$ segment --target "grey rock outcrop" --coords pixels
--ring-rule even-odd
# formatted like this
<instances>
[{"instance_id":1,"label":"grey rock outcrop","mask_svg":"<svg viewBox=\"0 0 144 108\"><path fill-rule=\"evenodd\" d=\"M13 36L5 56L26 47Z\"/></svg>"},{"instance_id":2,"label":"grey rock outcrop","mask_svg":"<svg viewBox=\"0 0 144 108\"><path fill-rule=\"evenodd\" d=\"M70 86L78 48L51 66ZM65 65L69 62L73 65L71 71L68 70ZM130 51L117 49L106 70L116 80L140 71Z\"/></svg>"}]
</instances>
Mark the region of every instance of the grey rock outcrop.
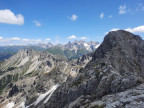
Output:
<instances>
[{"instance_id":1,"label":"grey rock outcrop","mask_svg":"<svg viewBox=\"0 0 144 108\"><path fill-rule=\"evenodd\" d=\"M77 65L82 65L84 67L90 60L91 62L92 57L92 53L86 55L84 55L77 60Z\"/></svg>"},{"instance_id":2,"label":"grey rock outcrop","mask_svg":"<svg viewBox=\"0 0 144 108\"><path fill-rule=\"evenodd\" d=\"M64 84L61 85L54 93L48 102L44 105L45 107L56 108L62 108L64 107L75 108L83 106L85 108L87 108L90 104L92 102L95 100L99 100L100 99L104 96L108 94L116 94L114 93L125 91L129 89L137 86L142 83L143 83L144 77L143 78L144 73L143 69L144 63L144 41L138 36L132 34L128 32L121 30L117 31L113 31L109 33L108 34L104 39L103 43L98 48L93 55L92 60L86 65L84 69L81 69L77 77L73 79L69 80ZM129 107L128 106L129 103L125 103L125 106ZM141 106L143 106L143 103L141 103ZM107 106L102 106L105 107L109 107ZM94 107L98 107L98 104L97 106ZM105 102L104 105L106 105Z\"/></svg>"},{"instance_id":3,"label":"grey rock outcrop","mask_svg":"<svg viewBox=\"0 0 144 108\"><path fill-rule=\"evenodd\" d=\"M46 95L45 95L53 86L62 84L66 81L67 77L74 77L78 74L77 72L79 71L71 71L72 69L74 70L78 70L82 67L78 66L73 66L64 58L60 56L56 56L51 54L47 52L40 52L33 50L29 49L31 50L22 50L7 60L3 62L0 66L0 90L1 94L0 99L0 106L5 104L9 102L13 102L16 108L17 106L24 102L25 107L26 106L37 107L38 103L45 100L53 91L53 89L52 88L51 92ZM33 103L36 102L37 100L37 104L34 105ZM36 99L40 98L39 100Z\"/></svg>"}]
</instances>

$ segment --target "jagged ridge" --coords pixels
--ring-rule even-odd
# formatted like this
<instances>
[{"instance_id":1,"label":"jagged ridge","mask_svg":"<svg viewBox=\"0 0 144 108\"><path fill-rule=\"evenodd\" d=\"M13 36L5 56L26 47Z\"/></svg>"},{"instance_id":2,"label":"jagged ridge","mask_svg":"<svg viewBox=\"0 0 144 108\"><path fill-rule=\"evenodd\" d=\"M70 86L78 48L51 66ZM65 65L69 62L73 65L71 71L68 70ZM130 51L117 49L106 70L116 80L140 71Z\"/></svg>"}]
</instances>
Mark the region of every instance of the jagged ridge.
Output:
<instances>
[{"instance_id":1,"label":"jagged ridge","mask_svg":"<svg viewBox=\"0 0 144 108\"><path fill-rule=\"evenodd\" d=\"M93 55L92 61L87 64L85 68L80 70L80 74L75 78L67 81L68 82L64 84L59 87L50 99L48 103L43 106L48 107L54 108L71 107L78 107L82 106L85 108L91 107L91 103L95 100L98 100L107 94L121 92L133 87L134 87L142 83L143 83L144 77L143 78L144 71L143 67L144 63L144 43L142 39L138 36L132 34L128 32L121 30L117 31L110 32L106 37L105 37L103 42ZM119 103L118 106L121 107L124 105L129 104L125 102L121 103ZM106 103L103 102L101 107L104 106L108 107ZM98 107L99 106L99 102L93 104ZM136 101L132 99L128 102L134 102ZM114 108L117 106L113 106ZM143 105L142 103L141 106Z\"/></svg>"},{"instance_id":2,"label":"jagged ridge","mask_svg":"<svg viewBox=\"0 0 144 108\"><path fill-rule=\"evenodd\" d=\"M78 73L79 68L83 66L79 66L75 64L77 63L72 63L75 65L71 65L72 61L70 62L69 62L64 58L60 56L56 56L51 54L47 52L39 52L31 49L29 50L22 50L7 60L3 62L0 66L0 75L1 73L0 80L0 90L1 94L0 101L4 106L8 103L13 105L16 106L20 105L22 103L27 106L35 102L35 104L45 100L37 100L39 96L40 97L48 97L48 94L44 95L44 93L49 91L51 87L55 87L52 89L50 93L52 93L55 88L60 84L61 84L66 81L66 80L68 76L75 77Z\"/></svg>"}]
</instances>

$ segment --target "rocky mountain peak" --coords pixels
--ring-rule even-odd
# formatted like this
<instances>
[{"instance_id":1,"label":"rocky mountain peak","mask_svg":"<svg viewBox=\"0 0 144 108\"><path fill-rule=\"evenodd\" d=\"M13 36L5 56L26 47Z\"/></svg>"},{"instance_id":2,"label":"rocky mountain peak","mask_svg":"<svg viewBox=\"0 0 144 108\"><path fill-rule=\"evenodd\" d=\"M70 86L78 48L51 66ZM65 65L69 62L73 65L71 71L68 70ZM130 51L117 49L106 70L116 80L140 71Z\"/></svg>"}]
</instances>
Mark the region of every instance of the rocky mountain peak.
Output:
<instances>
[{"instance_id":1,"label":"rocky mountain peak","mask_svg":"<svg viewBox=\"0 0 144 108\"><path fill-rule=\"evenodd\" d=\"M110 43L113 47L114 44L117 44L122 45L128 43L126 44L131 44L131 42L132 40L135 44L135 42L140 43L142 41L141 37L133 34L129 32L123 30L120 30L116 31L112 31L107 34L104 39L103 43L105 43L109 42L108 46Z\"/></svg>"},{"instance_id":2,"label":"rocky mountain peak","mask_svg":"<svg viewBox=\"0 0 144 108\"><path fill-rule=\"evenodd\" d=\"M24 49L20 50L17 54L19 55L22 54L26 54L28 56L29 55L30 56L32 54L36 54L37 52L35 50L31 49Z\"/></svg>"},{"instance_id":3,"label":"rocky mountain peak","mask_svg":"<svg viewBox=\"0 0 144 108\"><path fill-rule=\"evenodd\" d=\"M92 60L84 67L86 68L81 69L77 77L69 81L68 81L57 90L46 105L46 107L49 107L54 108L59 105L59 108L64 106L72 108L77 107L91 108L93 106L111 108L120 108L124 106L132 106L130 104L134 104L137 100L133 98L132 98L128 100L128 98L123 96L122 104L120 98L120 95L121 97L124 91L128 96L132 97L132 93L129 91L127 91L127 89L140 88L139 90L140 94L137 95L136 92L132 92L136 94L134 98L140 99L140 97L144 95L141 91L142 87L144 83L144 67L143 69L144 63L144 43L142 39L140 37L133 34L125 31L123 30L119 30L117 31L113 31L108 33L104 39L103 43L97 48L92 57ZM117 98L114 93L119 93L117 92L121 92ZM62 99L59 103L58 101L55 97ZM105 95L108 95L106 99L108 100L105 100ZM53 105L56 101L58 104ZM112 97L108 97L110 93ZM139 105L143 107L143 104ZM115 100L118 98L120 100ZM100 99L104 98L104 100ZM127 103L127 102L131 103L129 104ZM132 107L127 107L130 108Z\"/></svg>"},{"instance_id":4,"label":"rocky mountain peak","mask_svg":"<svg viewBox=\"0 0 144 108\"><path fill-rule=\"evenodd\" d=\"M117 31L112 31L108 33L105 37L103 42L100 46L95 52L94 57L94 61L97 58L103 58L106 53L107 53L114 49L119 48L116 50L121 50L129 53L129 55L131 51L131 53L135 53L136 56L137 52L136 51L143 46L144 43L140 36L135 35L129 32L123 30L119 30Z\"/></svg>"}]
</instances>

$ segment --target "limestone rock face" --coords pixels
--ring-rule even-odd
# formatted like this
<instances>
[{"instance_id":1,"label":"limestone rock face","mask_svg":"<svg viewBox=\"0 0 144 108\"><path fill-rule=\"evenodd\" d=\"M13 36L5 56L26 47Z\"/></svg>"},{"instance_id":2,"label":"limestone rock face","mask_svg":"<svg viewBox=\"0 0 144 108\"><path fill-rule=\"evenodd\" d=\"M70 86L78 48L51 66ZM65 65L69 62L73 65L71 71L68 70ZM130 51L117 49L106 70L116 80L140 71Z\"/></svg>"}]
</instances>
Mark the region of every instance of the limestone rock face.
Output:
<instances>
[{"instance_id":1,"label":"limestone rock face","mask_svg":"<svg viewBox=\"0 0 144 108\"><path fill-rule=\"evenodd\" d=\"M84 55L77 60L77 65L82 65L84 67L88 62L89 64L89 60L90 62L92 58L92 53L86 55Z\"/></svg>"},{"instance_id":2,"label":"limestone rock face","mask_svg":"<svg viewBox=\"0 0 144 108\"><path fill-rule=\"evenodd\" d=\"M2 62L0 66L0 93L1 91L0 100L0 107L4 107L8 104L12 104L17 108L69 108L119 108L143 108L144 104L144 41L138 36L123 30L119 30L110 32L106 35L102 44L97 48L95 52L91 54L85 55L77 60L69 61L59 56L55 56L49 53L43 52L39 52L32 50L23 50L19 52L6 61Z\"/></svg>"},{"instance_id":3,"label":"limestone rock face","mask_svg":"<svg viewBox=\"0 0 144 108\"><path fill-rule=\"evenodd\" d=\"M40 52L33 50L26 50L26 49L20 51L16 54L7 60L1 63L0 66L0 108L2 104L4 108L6 103L14 103L14 106L17 107L27 106L36 107L38 106L38 104L45 101L45 99L49 98L57 87L66 81L67 77L71 77L71 78L75 77L78 73L78 70L82 67L77 65L73 66L72 66L70 62L66 59L60 56L56 56L46 52Z\"/></svg>"},{"instance_id":4,"label":"limestone rock face","mask_svg":"<svg viewBox=\"0 0 144 108\"><path fill-rule=\"evenodd\" d=\"M66 107L73 108L82 106L85 108L90 107L90 106L93 101L101 99L104 96L108 94L114 94L118 92L123 92L128 90L129 89L136 87L142 83L143 83L144 77L144 41L138 36L132 34L128 32L121 30L117 30L119 31L115 31L109 32L107 36L105 37L103 42L94 53L92 57L92 60L84 67L86 68L81 69L77 77L68 81L60 86L54 93L48 102L44 105L45 107L56 108L61 108ZM95 104L94 103L95 107L102 106L108 108L112 108L108 106L111 104L106 104L105 101L100 101ZM121 103L122 105L120 106L126 105L128 107L135 103L133 101L132 104L126 103ZM143 101L139 105L139 106L143 106ZM118 102L120 101L120 97L117 101ZM144 87L142 86L141 86L142 90ZM141 96L144 93L140 93ZM126 97L123 98L126 99ZM138 95L137 93L136 96Z\"/></svg>"}]
</instances>

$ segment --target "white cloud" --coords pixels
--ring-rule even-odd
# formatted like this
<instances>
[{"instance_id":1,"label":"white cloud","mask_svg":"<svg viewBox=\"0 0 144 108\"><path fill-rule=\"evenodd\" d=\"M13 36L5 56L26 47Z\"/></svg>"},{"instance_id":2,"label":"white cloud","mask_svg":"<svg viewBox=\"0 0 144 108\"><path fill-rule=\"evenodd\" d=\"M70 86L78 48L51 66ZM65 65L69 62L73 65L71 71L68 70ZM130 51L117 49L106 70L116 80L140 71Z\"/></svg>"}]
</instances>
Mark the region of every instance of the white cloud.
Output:
<instances>
[{"instance_id":1,"label":"white cloud","mask_svg":"<svg viewBox=\"0 0 144 108\"><path fill-rule=\"evenodd\" d=\"M78 38L74 35L70 36L66 39L74 39Z\"/></svg>"},{"instance_id":2,"label":"white cloud","mask_svg":"<svg viewBox=\"0 0 144 108\"><path fill-rule=\"evenodd\" d=\"M27 42L31 41L28 39L22 39L22 41Z\"/></svg>"},{"instance_id":3,"label":"white cloud","mask_svg":"<svg viewBox=\"0 0 144 108\"><path fill-rule=\"evenodd\" d=\"M114 28L109 31L116 31L120 29L118 28Z\"/></svg>"},{"instance_id":4,"label":"white cloud","mask_svg":"<svg viewBox=\"0 0 144 108\"><path fill-rule=\"evenodd\" d=\"M100 16L101 19L103 19L104 15L104 13L101 13Z\"/></svg>"},{"instance_id":5,"label":"white cloud","mask_svg":"<svg viewBox=\"0 0 144 108\"><path fill-rule=\"evenodd\" d=\"M35 44L44 43L45 41L46 40L36 39L22 39L18 37L8 38L4 38L0 37L0 46L3 45L26 45L31 44L31 45Z\"/></svg>"},{"instance_id":6,"label":"white cloud","mask_svg":"<svg viewBox=\"0 0 144 108\"><path fill-rule=\"evenodd\" d=\"M118 28L114 28L109 31L116 31L120 29ZM107 35L109 33L107 32L103 34Z\"/></svg>"},{"instance_id":7,"label":"white cloud","mask_svg":"<svg viewBox=\"0 0 144 108\"><path fill-rule=\"evenodd\" d=\"M73 14L69 19L73 21L77 20L78 16L75 14Z\"/></svg>"},{"instance_id":8,"label":"white cloud","mask_svg":"<svg viewBox=\"0 0 144 108\"><path fill-rule=\"evenodd\" d=\"M133 33L144 33L144 24L143 26L139 26L134 28L127 28L123 30ZM114 28L109 31L116 31L121 29L118 28ZM107 34L108 34L108 32L104 33Z\"/></svg>"},{"instance_id":9,"label":"white cloud","mask_svg":"<svg viewBox=\"0 0 144 108\"><path fill-rule=\"evenodd\" d=\"M24 17L20 14L16 15L10 10L8 9L4 9L6 10L0 10L0 23L13 24L21 25L24 24Z\"/></svg>"},{"instance_id":10,"label":"white cloud","mask_svg":"<svg viewBox=\"0 0 144 108\"><path fill-rule=\"evenodd\" d=\"M82 37L78 39L85 40L89 38L86 37Z\"/></svg>"},{"instance_id":11,"label":"white cloud","mask_svg":"<svg viewBox=\"0 0 144 108\"><path fill-rule=\"evenodd\" d=\"M48 41L52 39L48 38L46 40Z\"/></svg>"},{"instance_id":12,"label":"white cloud","mask_svg":"<svg viewBox=\"0 0 144 108\"><path fill-rule=\"evenodd\" d=\"M112 18L112 15L109 15L108 18Z\"/></svg>"},{"instance_id":13,"label":"white cloud","mask_svg":"<svg viewBox=\"0 0 144 108\"><path fill-rule=\"evenodd\" d=\"M21 39L17 37L13 37L13 38L10 39L12 40L19 40Z\"/></svg>"},{"instance_id":14,"label":"white cloud","mask_svg":"<svg viewBox=\"0 0 144 108\"><path fill-rule=\"evenodd\" d=\"M41 42L43 40L39 39L35 39L31 41L37 42Z\"/></svg>"},{"instance_id":15,"label":"white cloud","mask_svg":"<svg viewBox=\"0 0 144 108\"><path fill-rule=\"evenodd\" d=\"M4 37L0 37L0 40L4 39L2 38Z\"/></svg>"},{"instance_id":16,"label":"white cloud","mask_svg":"<svg viewBox=\"0 0 144 108\"><path fill-rule=\"evenodd\" d=\"M33 23L36 24L34 25L38 27L42 25L41 24L39 21L35 20L33 20Z\"/></svg>"},{"instance_id":17,"label":"white cloud","mask_svg":"<svg viewBox=\"0 0 144 108\"><path fill-rule=\"evenodd\" d=\"M119 14L125 14L126 12L126 7L127 9L126 5L122 5L118 8L119 10Z\"/></svg>"},{"instance_id":18,"label":"white cloud","mask_svg":"<svg viewBox=\"0 0 144 108\"><path fill-rule=\"evenodd\" d=\"M140 26L133 28L128 28L124 30L131 32L132 33L144 33L144 26Z\"/></svg>"}]
</instances>

